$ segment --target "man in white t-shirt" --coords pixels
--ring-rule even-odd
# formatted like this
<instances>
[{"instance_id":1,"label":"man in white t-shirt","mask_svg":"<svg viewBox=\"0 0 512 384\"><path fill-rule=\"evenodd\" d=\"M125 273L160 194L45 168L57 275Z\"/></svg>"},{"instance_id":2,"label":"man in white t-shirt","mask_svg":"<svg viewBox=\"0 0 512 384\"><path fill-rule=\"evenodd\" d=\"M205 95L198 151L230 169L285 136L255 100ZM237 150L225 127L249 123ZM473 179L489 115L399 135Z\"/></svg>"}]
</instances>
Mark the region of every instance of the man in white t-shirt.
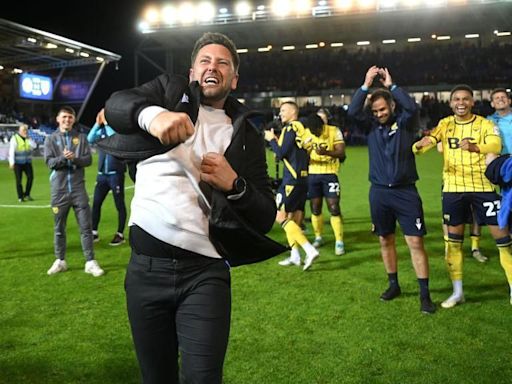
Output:
<instances>
[{"instance_id":1,"label":"man in white t-shirt","mask_svg":"<svg viewBox=\"0 0 512 384\"><path fill-rule=\"evenodd\" d=\"M205 33L195 44L188 81L177 76L165 74L139 87L114 93L106 104L106 118L121 138L139 134L142 143L153 141L164 149L138 163L136 183L129 224L132 254L126 277L127 308L136 351L144 383L179 382L213 384L222 382L222 369L229 336L231 299L230 284L230 266L222 257L222 250L211 242L209 230L208 211L197 184L206 192L223 193L234 211L261 234L270 231L276 213L266 167L263 137L248 120L247 109L228 93L237 87L239 59L234 43L221 33Z\"/></svg>"}]
</instances>

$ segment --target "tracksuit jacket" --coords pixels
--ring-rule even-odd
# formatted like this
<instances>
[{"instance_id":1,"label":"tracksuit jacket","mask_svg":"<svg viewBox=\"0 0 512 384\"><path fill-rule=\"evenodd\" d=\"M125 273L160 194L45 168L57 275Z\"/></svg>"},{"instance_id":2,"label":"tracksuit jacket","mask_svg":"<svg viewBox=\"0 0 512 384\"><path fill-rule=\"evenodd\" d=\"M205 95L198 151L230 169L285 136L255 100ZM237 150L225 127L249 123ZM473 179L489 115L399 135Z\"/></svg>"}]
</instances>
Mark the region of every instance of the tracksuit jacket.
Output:
<instances>
[{"instance_id":1,"label":"tracksuit jacket","mask_svg":"<svg viewBox=\"0 0 512 384\"><path fill-rule=\"evenodd\" d=\"M44 154L45 161L51 172L50 176L51 194L51 206L57 206L66 204L70 195L73 199L73 201L88 202L88 198L85 187L85 181L84 168L92 164L92 159L89 145L85 134L79 133L73 129L69 132L61 133L58 129L45 139ZM75 153L75 159L71 161L65 158L62 153L65 147Z\"/></svg>"},{"instance_id":2,"label":"tracksuit jacket","mask_svg":"<svg viewBox=\"0 0 512 384\"><path fill-rule=\"evenodd\" d=\"M363 125L368 131L369 169L369 179L372 184L391 187L414 184L418 179L414 155L412 151L412 145L417 140L413 117L418 109L415 102L401 87L391 86L391 92L396 104L394 116L383 126L370 114L363 111L364 104L369 91L359 88L355 93L348 109L348 117L357 123Z\"/></svg>"}]
</instances>

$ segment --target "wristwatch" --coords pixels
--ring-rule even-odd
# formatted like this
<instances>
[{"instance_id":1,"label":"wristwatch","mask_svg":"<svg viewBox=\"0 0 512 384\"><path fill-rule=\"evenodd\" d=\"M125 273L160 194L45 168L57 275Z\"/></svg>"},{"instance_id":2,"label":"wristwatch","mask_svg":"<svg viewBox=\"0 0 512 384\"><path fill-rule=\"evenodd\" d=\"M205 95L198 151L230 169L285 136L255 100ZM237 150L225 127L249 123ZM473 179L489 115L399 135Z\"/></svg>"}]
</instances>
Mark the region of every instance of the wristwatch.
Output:
<instances>
[{"instance_id":1,"label":"wristwatch","mask_svg":"<svg viewBox=\"0 0 512 384\"><path fill-rule=\"evenodd\" d=\"M245 193L247 186L246 180L242 177L238 177L234 180L232 189L227 193L229 197L240 197Z\"/></svg>"}]
</instances>

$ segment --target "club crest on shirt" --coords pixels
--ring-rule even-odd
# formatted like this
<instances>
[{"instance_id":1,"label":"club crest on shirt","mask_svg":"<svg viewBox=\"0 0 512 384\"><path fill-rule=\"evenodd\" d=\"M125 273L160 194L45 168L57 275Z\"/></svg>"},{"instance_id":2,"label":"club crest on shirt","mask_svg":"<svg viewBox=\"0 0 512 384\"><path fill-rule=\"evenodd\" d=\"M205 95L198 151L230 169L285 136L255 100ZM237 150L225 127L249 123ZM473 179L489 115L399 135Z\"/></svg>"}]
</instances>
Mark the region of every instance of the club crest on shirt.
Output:
<instances>
[{"instance_id":1,"label":"club crest on shirt","mask_svg":"<svg viewBox=\"0 0 512 384\"><path fill-rule=\"evenodd\" d=\"M500 134L499 129L497 125L493 125L493 132L497 135L499 135Z\"/></svg>"},{"instance_id":2,"label":"club crest on shirt","mask_svg":"<svg viewBox=\"0 0 512 384\"><path fill-rule=\"evenodd\" d=\"M55 206L51 208L53 209L52 210L54 214L58 214L59 210L59 208Z\"/></svg>"},{"instance_id":3,"label":"club crest on shirt","mask_svg":"<svg viewBox=\"0 0 512 384\"><path fill-rule=\"evenodd\" d=\"M73 137L72 142L73 145L78 145L79 143L79 138L77 137Z\"/></svg>"},{"instance_id":4,"label":"club crest on shirt","mask_svg":"<svg viewBox=\"0 0 512 384\"><path fill-rule=\"evenodd\" d=\"M398 128L398 126L396 122L390 127L390 131L388 135L388 136L392 136L393 135L397 132Z\"/></svg>"}]
</instances>

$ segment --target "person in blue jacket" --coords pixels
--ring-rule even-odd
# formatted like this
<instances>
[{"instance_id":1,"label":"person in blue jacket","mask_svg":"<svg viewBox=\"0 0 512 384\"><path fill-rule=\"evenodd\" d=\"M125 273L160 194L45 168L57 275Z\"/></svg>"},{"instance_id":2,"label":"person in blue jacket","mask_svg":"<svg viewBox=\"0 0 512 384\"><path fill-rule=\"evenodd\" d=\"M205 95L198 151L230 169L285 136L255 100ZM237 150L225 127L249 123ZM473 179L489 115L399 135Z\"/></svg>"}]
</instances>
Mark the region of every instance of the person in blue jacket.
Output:
<instances>
[{"instance_id":1,"label":"person in blue jacket","mask_svg":"<svg viewBox=\"0 0 512 384\"><path fill-rule=\"evenodd\" d=\"M511 99L505 88L496 88L491 93L491 105L495 110L494 114L487 116L487 119L493 121L498 128L502 141L502 154L512 154L512 116Z\"/></svg>"},{"instance_id":2,"label":"person in blue jacket","mask_svg":"<svg viewBox=\"0 0 512 384\"><path fill-rule=\"evenodd\" d=\"M101 216L101 207L109 191L112 191L114 201L118 214L118 224L117 231L109 244L112 246L120 245L125 242L124 233L124 229L126 224L127 214L124 191L125 175L125 171L126 167L124 162L98 149L99 158L98 163L98 171L94 193L92 212L93 238L95 243L99 241L98 228ZM110 127L105 119L103 108L97 115L95 123L87 137L88 143L93 144L100 140L112 135L116 132Z\"/></svg>"},{"instance_id":3,"label":"person in blue jacket","mask_svg":"<svg viewBox=\"0 0 512 384\"><path fill-rule=\"evenodd\" d=\"M362 86L356 90L348 109L348 117L368 131L369 168L369 179L371 183L369 196L373 232L379 236L382 259L388 276L389 286L380 296L381 300L386 301L392 300L401 294L397 273L397 253L395 239L396 221L399 222L411 255L413 265L417 276L420 289L420 309L422 313L433 314L436 308L430 297L429 286L429 269L428 260L423 241L423 237L426 233L421 199L415 185L418 177L412 146L416 139L416 130L414 124L414 119L417 109L415 101L402 89L393 83L389 69L373 66L368 69ZM369 107L372 113L366 113L364 108L371 84L378 78L384 87L376 90L369 96Z\"/></svg>"}]
</instances>

